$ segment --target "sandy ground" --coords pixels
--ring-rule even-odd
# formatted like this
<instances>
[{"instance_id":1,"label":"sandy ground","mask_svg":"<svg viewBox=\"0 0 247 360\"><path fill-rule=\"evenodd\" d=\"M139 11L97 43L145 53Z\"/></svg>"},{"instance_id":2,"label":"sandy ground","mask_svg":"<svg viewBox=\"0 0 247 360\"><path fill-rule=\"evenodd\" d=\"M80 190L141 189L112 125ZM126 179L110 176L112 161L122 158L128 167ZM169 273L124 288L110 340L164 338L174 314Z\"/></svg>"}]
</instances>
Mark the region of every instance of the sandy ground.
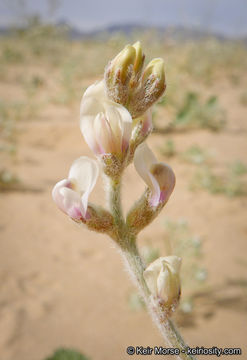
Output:
<instances>
[{"instance_id":1,"label":"sandy ground","mask_svg":"<svg viewBox=\"0 0 247 360\"><path fill-rule=\"evenodd\" d=\"M55 183L66 176L72 161L82 155L93 156L85 144L78 127L78 106L69 110L64 108L58 113L51 108L41 120L20 124L18 138L18 153L16 161L9 165L17 172L28 190L1 193L0 244L0 360L41 360L60 346L73 347L85 353L93 360L130 359L125 350L128 345L152 346L163 345L162 339L145 310L135 311L130 309L127 299L133 288L128 275L124 269L121 256L107 237L78 226L57 209L51 198L51 190ZM208 269L208 282L210 290L197 299L194 313L184 320L178 319L182 333L191 346L242 347L243 356L232 356L231 359L246 358L247 307L246 296L246 254L247 248L246 197L228 198L223 195L212 195L204 191L190 192L187 184L196 167L183 163L176 158L169 161L177 176L177 183L174 193L165 209L151 226L140 234L139 245L151 238L155 246L159 246L164 235L164 216L174 219L186 217L193 232L205 238L203 265ZM225 164L238 159L246 163L247 141L246 107L238 105L237 95L229 95L226 86L218 87L218 92L222 91L222 101L228 112L228 127L218 134L203 130L170 135L180 151L195 143L214 151L216 164ZM144 189L144 185L131 166L124 181L123 202L126 210ZM164 136L153 134L149 141L158 158L162 159L158 149L164 140ZM103 205L104 195L102 183L99 182L91 200ZM132 359L142 359L139 355ZM157 359L156 355L147 359Z\"/></svg>"}]
</instances>

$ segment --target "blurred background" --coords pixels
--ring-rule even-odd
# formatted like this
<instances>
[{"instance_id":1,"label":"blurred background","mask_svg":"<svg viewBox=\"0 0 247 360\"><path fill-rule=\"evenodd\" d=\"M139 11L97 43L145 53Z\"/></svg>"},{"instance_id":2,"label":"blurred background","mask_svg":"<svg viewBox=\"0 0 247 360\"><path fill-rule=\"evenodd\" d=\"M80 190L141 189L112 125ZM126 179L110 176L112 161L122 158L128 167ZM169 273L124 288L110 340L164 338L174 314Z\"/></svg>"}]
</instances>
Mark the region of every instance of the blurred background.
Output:
<instances>
[{"instance_id":1,"label":"blurred background","mask_svg":"<svg viewBox=\"0 0 247 360\"><path fill-rule=\"evenodd\" d=\"M70 0L0 0L0 208L0 360L86 360L128 359L125 348L130 345L148 346L163 345L162 339L151 321L143 304L123 267L121 256L107 237L89 231L76 225L57 209L51 198L51 190L56 182L66 177L72 161L82 155L93 156L83 140L79 128L79 106L81 97L87 86L102 78L105 66L126 44L141 40L147 62L154 57L165 58L167 89L165 95L153 109L154 132L148 141L158 159L171 165L176 173L177 183L174 193L166 207L152 225L140 234L138 245L147 262L172 253L183 257L181 304L174 318L191 346L241 347L244 354L237 358L246 358L247 305L246 212L247 194L247 0L126 0L122 2L93 0L88 1ZM131 165L125 176L123 198L125 212L141 194L145 187ZM104 204L103 186L100 180L91 198L95 203Z\"/></svg>"}]
</instances>

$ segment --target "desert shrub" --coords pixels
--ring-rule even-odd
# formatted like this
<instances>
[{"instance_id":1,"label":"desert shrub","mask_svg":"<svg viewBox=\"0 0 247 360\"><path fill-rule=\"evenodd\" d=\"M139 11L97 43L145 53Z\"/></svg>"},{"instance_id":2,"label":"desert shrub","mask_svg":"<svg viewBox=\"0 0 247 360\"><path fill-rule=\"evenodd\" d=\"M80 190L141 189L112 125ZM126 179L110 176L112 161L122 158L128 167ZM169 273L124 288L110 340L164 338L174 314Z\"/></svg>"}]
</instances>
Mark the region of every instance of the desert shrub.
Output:
<instances>
[{"instance_id":1,"label":"desert shrub","mask_svg":"<svg viewBox=\"0 0 247 360\"><path fill-rule=\"evenodd\" d=\"M45 359L46 360L89 360L89 358L75 350L71 349L68 349L62 348L57 350L56 350L54 354L51 356Z\"/></svg>"},{"instance_id":2,"label":"desert shrub","mask_svg":"<svg viewBox=\"0 0 247 360\"><path fill-rule=\"evenodd\" d=\"M186 162L194 164L199 165L207 163L210 159L211 157L209 153L205 150L200 147L201 146L196 145L192 145L184 152L180 154L180 158Z\"/></svg>"},{"instance_id":3,"label":"desert shrub","mask_svg":"<svg viewBox=\"0 0 247 360\"><path fill-rule=\"evenodd\" d=\"M2 62L5 62L9 64L13 64L20 63L24 61L24 56L22 52L17 49L12 47L8 45L5 45L2 50L2 53L1 58Z\"/></svg>"},{"instance_id":4,"label":"desert shrub","mask_svg":"<svg viewBox=\"0 0 247 360\"><path fill-rule=\"evenodd\" d=\"M6 191L14 189L20 185L20 181L17 175L16 175L9 171L5 169L1 169L3 170L0 170L0 192Z\"/></svg>"},{"instance_id":5,"label":"desert shrub","mask_svg":"<svg viewBox=\"0 0 247 360\"><path fill-rule=\"evenodd\" d=\"M160 149L161 154L169 158L175 156L176 154L176 150L174 141L171 139L167 139L160 148L159 151Z\"/></svg>"},{"instance_id":6,"label":"desert shrub","mask_svg":"<svg viewBox=\"0 0 247 360\"><path fill-rule=\"evenodd\" d=\"M181 105L177 110L173 124L175 127L192 128L205 128L216 131L220 130L225 124L224 113L218 104L218 100L216 96L211 96L204 102L201 101L198 93L194 92L189 92L185 94L184 102Z\"/></svg>"},{"instance_id":7,"label":"desert shrub","mask_svg":"<svg viewBox=\"0 0 247 360\"><path fill-rule=\"evenodd\" d=\"M247 167L243 163L236 161L238 162L233 163L225 173L221 174L217 174L211 169L207 166L205 166L196 172L189 186L192 191L195 191L201 189L207 190L210 194L222 194L230 197L245 196L247 195L247 181L242 177L247 171Z\"/></svg>"}]
</instances>

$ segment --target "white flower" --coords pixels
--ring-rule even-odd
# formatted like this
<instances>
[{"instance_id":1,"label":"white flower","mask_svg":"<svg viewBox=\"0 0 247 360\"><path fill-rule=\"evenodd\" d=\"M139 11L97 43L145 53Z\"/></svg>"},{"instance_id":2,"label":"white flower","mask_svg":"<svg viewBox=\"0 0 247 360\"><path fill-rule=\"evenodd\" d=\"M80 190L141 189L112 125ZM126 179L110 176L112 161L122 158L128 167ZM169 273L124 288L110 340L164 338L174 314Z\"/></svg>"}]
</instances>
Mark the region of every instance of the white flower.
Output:
<instances>
[{"instance_id":1,"label":"white flower","mask_svg":"<svg viewBox=\"0 0 247 360\"><path fill-rule=\"evenodd\" d=\"M84 94L81 102L80 113L80 128L86 142L96 155L109 154L114 154L120 156L125 153L128 148L131 135L132 125L132 119L130 114L126 108L108 99L105 93L104 82L102 81L90 86Z\"/></svg>"},{"instance_id":2,"label":"white flower","mask_svg":"<svg viewBox=\"0 0 247 360\"><path fill-rule=\"evenodd\" d=\"M74 219L87 218L88 198L94 187L98 178L99 170L97 162L94 160L84 156L83 156L76 160L75 160L70 169L68 179L65 179L58 182L53 189L52 194L54 200L58 207L65 213Z\"/></svg>"},{"instance_id":3,"label":"white flower","mask_svg":"<svg viewBox=\"0 0 247 360\"><path fill-rule=\"evenodd\" d=\"M149 265L146 269L143 274L147 285L152 295L162 301L167 306L175 305L179 299L180 295L180 282L179 273L181 265L181 258L174 256L169 256L165 257L161 257L156 260Z\"/></svg>"},{"instance_id":4,"label":"white flower","mask_svg":"<svg viewBox=\"0 0 247 360\"><path fill-rule=\"evenodd\" d=\"M140 144L135 151L134 160L134 164L136 169L138 173L146 183L151 192L150 204L155 207L162 203L167 202L174 188L175 184L175 175L173 171L167 164L163 163L159 163L152 152L145 143Z\"/></svg>"}]
</instances>

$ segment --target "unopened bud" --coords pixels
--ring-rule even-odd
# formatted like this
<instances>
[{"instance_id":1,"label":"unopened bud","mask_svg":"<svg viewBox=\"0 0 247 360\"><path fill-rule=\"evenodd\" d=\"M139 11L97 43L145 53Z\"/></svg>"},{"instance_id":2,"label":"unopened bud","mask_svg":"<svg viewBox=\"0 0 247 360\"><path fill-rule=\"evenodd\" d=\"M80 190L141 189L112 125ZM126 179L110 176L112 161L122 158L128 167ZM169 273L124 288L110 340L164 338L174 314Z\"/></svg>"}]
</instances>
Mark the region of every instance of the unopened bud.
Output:
<instances>
[{"instance_id":1,"label":"unopened bud","mask_svg":"<svg viewBox=\"0 0 247 360\"><path fill-rule=\"evenodd\" d=\"M145 56L142 51L141 43L139 41L134 44L133 43L133 48L134 48L136 52L134 65L134 69L135 75L139 77L141 73L142 70L145 57Z\"/></svg>"},{"instance_id":2,"label":"unopened bud","mask_svg":"<svg viewBox=\"0 0 247 360\"><path fill-rule=\"evenodd\" d=\"M181 292L180 283L180 279L179 275L181 264L181 258L174 256L169 256L165 257L161 257L156 260L149 265L144 272L143 275L147 285L154 299L154 300L158 301L159 306L160 306L169 313L175 310L179 300Z\"/></svg>"},{"instance_id":3,"label":"unopened bud","mask_svg":"<svg viewBox=\"0 0 247 360\"><path fill-rule=\"evenodd\" d=\"M120 69L120 78L123 84L127 79L128 77L129 68L133 65L134 65L136 54L136 52L132 45L127 45L116 57L113 61L112 64L113 72L114 70L116 74Z\"/></svg>"},{"instance_id":4,"label":"unopened bud","mask_svg":"<svg viewBox=\"0 0 247 360\"><path fill-rule=\"evenodd\" d=\"M157 101L164 92L166 87L165 80L164 61L160 58L153 59L143 71L145 56L142 51L142 47L139 41L132 45L127 45L106 67L104 76L107 95L113 101L123 105L128 109L133 119L135 119L143 115L149 107Z\"/></svg>"},{"instance_id":5,"label":"unopened bud","mask_svg":"<svg viewBox=\"0 0 247 360\"><path fill-rule=\"evenodd\" d=\"M129 89L128 85L132 75L136 56L136 51L134 47L128 44L112 61L110 61L105 70L105 81L106 85L107 93L110 99L120 104L125 105L128 99Z\"/></svg>"},{"instance_id":6,"label":"unopened bud","mask_svg":"<svg viewBox=\"0 0 247 360\"><path fill-rule=\"evenodd\" d=\"M161 97L164 92L166 87L165 80L164 61L160 58L156 58L151 61L147 66L144 71L141 80L140 78L141 83L137 89L133 93L130 99L129 106L129 110L133 118L139 117Z\"/></svg>"},{"instance_id":7,"label":"unopened bud","mask_svg":"<svg viewBox=\"0 0 247 360\"><path fill-rule=\"evenodd\" d=\"M146 81L150 81L153 77L156 80L158 80L159 84L160 91L164 91L165 87L165 79L164 62L162 58L155 58L148 64L144 71L142 79L142 83L145 84Z\"/></svg>"}]
</instances>

